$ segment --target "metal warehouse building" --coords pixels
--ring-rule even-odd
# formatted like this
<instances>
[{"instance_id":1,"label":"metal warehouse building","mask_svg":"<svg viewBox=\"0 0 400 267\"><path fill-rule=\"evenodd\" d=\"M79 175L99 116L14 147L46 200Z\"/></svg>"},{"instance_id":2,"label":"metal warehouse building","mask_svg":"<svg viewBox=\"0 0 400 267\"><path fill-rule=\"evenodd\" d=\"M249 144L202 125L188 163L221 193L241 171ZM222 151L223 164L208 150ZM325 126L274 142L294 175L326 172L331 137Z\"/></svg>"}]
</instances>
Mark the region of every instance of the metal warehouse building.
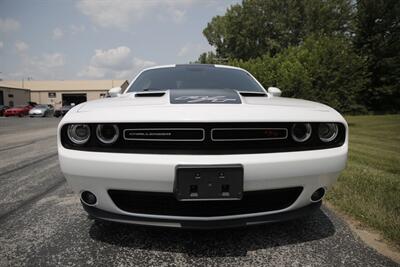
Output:
<instances>
[{"instance_id":1,"label":"metal warehouse building","mask_svg":"<svg viewBox=\"0 0 400 267\"><path fill-rule=\"evenodd\" d=\"M114 87L120 87L124 90L128 85L128 80L64 80L60 81L56 80L50 81L43 81L29 80L27 81L0 81L0 104L9 105L11 104L16 105L25 104L28 100L41 104L51 104L56 107L59 107L63 105L78 104L87 101L105 97L108 90ZM27 92L28 98L20 96L21 92ZM22 101L24 103L18 103Z\"/></svg>"},{"instance_id":2,"label":"metal warehouse building","mask_svg":"<svg viewBox=\"0 0 400 267\"><path fill-rule=\"evenodd\" d=\"M21 105L25 105L29 100L30 102L30 90L26 89L23 89L9 85L7 86L2 84L1 80L0 82L0 105L14 106Z\"/></svg>"}]
</instances>

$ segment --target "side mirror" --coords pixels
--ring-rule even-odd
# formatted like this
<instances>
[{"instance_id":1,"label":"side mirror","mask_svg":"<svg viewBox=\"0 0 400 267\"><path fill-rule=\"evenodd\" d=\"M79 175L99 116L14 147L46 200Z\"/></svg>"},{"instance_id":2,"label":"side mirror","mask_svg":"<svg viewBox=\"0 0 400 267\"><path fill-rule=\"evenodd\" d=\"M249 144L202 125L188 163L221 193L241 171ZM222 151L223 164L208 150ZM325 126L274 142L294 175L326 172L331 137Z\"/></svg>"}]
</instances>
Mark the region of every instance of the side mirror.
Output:
<instances>
[{"instance_id":1,"label":"side mirror","mask_svg":"<svg viewBox=\"0 0 400 267\"><path fill-rule=\"evenodd\" d=\"M116 97L120 95L122 91L122 88L120 87L113 87L115 88L111 88L108 92L109 97Z\"/></svg>"},{"instance_id":2,"label":"side mirror","mask_svg":"<svg viewBox=\"0 0 400 267\"><path fill-rule=\"evenodd\" d=\"M269 92L272 96L276 97L280 97L282 92L279 88L275 87L269 87L268 90L268 94Z\"/></svg>"}]
</instances>

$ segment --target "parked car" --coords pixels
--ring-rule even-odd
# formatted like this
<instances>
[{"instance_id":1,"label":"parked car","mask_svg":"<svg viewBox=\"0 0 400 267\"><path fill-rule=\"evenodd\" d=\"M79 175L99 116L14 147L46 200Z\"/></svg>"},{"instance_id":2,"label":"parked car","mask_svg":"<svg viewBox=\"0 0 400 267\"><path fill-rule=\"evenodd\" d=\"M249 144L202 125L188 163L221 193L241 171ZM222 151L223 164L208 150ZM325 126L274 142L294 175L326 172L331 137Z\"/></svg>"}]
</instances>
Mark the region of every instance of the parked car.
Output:
<instances>
[{"instance_id":1,"label":"parked car","mask_svg":"<svg viewBox=\"0 0 400 267\"><path fill-rule=\"evenodd\" d=\"M37 105L30 110L29 112L29 116L32 117L44 117L53 115L54 111L54 107L52 105L42 104L41 105Z\"/></svg>"},{"instance_id":2,"label":"parked car","mask_svg":"<svg viewBox=\"0 0 400 267\"><path fill-rule=\"evenodd\" d=\"M78 108L74 108L60 121L58 129L58 152L61 169L70 185L79 195L84 209L95 218L118 222L159 226L197 228L214 228L252 225L287 220L306 215L319 209L327 189L334 183L346 164L348 149L348 126L344 118L335 110L323 104L304 100L280 97L281 91L273 86L267 90L248 72L242 69L228 66L191 64L155 67L142 71L122 94L120 88L110 89L109 94L116 97L87 102Z\"/></svg>"},{"instance_id":3,"label":"parked car","mask_svg":"<svg viewBox=\"0 0 400 267\"><path fill-rule=\"evenodd\" d=\"M61 117L65 115L73 106L74 105L65 105L60 108L55 110L54 113L54 117L58 117L62 116Z\"/></svg>"},{"instance_id":4,"label":"parked car","mask_svg":"<svg viewBox=\"0 0 400 267\"><path fill-rule=\"evenodd\" d=\"M4 105L0 105L0 116L4 116L4 114L5 110L9 108L9 107Z\"/></svg>"},{"instance_id":5,"label":"parked car","mask_svg":"<svg viewBox=\"0 0 400 267\"><path fill-rule=\"evenodd\" d=\"M4 115L5 117L14 116L22 117L28 115L30 110L35 106L31 103L32 104L24 105L20 105L6 109L4 112Z\"/></svg>"}]
</instances>

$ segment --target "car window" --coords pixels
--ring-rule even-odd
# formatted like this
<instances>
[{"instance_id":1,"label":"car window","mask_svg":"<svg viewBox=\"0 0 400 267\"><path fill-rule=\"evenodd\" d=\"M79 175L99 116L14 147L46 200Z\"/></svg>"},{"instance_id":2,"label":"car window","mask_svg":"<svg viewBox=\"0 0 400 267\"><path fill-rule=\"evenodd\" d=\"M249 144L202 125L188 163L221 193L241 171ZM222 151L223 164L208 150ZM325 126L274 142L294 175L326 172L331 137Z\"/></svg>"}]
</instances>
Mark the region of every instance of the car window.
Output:
<instances>
[{"instance_id":1,"label":"car window","mask_svg":"<svg viewBox=\"0 0 400 267\"><path fill-rule=\"evenodd\" d=\"M234 89L240 91L244 91L265 92L259 84L249 74L244 71L236 69L213 67L215 66L202 66L181 66L153 69L142 72L129 88L127 92L135 92L155 90L180 89Z\"/></svg>"}]
</instances>

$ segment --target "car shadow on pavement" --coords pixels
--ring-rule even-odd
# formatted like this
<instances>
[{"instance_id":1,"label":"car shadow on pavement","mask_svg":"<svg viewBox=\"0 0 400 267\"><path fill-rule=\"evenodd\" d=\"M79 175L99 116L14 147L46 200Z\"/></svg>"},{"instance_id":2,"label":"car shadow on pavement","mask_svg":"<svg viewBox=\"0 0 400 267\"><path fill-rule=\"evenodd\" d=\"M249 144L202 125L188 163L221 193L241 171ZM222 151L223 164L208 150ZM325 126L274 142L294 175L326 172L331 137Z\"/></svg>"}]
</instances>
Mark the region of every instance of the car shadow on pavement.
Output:
<instances>
[{"instance_id":1,"label":"car shadow on pavement","mask_svg":"<svg viewBox=\"0 0 400 267\"><path fill-rule=\"evenodd\" d=\"M329 218L322 210L318 210L312 215L306 218L285 222L250 227L216 230L188 230L164 228L148 227L114 223L110 222L94 222L91 226L89 232L91 238L103 242L122 247L129 247L136 249L166 252L183 253L193 257L233 257L244 256L250 251L292 244L297 244L315 240L319 240L331 236L336 232L333 224Z\"/></svg>"}]
</instances>

